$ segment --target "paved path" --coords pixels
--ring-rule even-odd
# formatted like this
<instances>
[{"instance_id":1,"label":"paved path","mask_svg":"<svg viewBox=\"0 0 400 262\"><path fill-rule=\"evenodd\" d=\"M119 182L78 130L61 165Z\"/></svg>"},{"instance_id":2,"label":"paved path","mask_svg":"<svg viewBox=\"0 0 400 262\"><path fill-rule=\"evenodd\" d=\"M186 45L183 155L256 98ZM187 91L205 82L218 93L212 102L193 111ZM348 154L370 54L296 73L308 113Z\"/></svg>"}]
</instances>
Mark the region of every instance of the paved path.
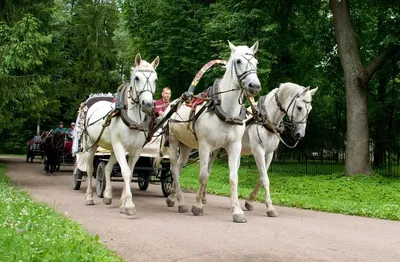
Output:
<instances>
[{"instance_id":1,"label":"paved path","mask_svg":"<svg viewBox=\"0 0 400 262\"><path fill-rule=\"evenodd\" d=\"M36 200L45 202L79 223L91 233L99 235L100 239L106 243L110 249L115 250L127 261L306 261L395 261L400 262L400 222L373 219L278 207L279 217L271 218L265 216L265 208L263 204L256 204L253 212L245 212L248 223L244 224L235 224L231 221L230 202L229 198L210 195L202 217L194 217L191 213L181 214L177 212L177 207L167 208L160 186L151 184L147 192L139 191L136 184L132 185L135 204L138 212L134 217L128 217L119 213L118 204L122 183L114 182L114 197L112 206L105 206L101 199L95 198L95 206L84 206L86 183L82 184L81 190L77 191L72 190L72 167L62 167L63 170L52 177L45 175L40 163L25 163L23 158L9 157L0 157L8 166L8 174L14 182L30 193ZM194 200L194 193L184 193L188 204L192 204Z\"/></svg>"}]
</instances>

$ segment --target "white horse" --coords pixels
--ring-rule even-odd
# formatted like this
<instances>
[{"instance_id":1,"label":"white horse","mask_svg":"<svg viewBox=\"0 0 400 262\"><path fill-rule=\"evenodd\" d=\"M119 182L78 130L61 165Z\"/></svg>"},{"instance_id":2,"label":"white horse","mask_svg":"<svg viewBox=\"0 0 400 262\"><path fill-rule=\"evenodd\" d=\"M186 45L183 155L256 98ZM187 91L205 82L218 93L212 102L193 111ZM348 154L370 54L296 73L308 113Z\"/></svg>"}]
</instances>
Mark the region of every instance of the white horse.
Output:
<instances>
[{"instance_id":1,"label":"white horse","mask_svg":"<svg viewBox=\"0 0 400 262\"><path fill-rule=\"evenodd\" d=\"M85 121L86 127L86 133L83 134L84 140L84 146L88 147L87 164L88 183L85 201L86 205L93 205L92 181L93 167L93 159L98 146L111 151L110 159L105 168L106 182L106 186L103 200L105 204L111 204L112 200L112 190L110 177L114 164L118 161L124 181L124 186L121 198L120 212L128 215L132 215L136 213L136 209L132 199L130 184L132 174L135 164L140 156L144 144L146 140L146 132L153 109L154 103L152 98L156 88L157 74L155 70L159 63L159 57L156 57L154 61L150 64L141 58L139 53L135 59L135 66L131 71L131 79L130 84L121 100L125 105L125 110L127 117L124 118L122 113L112 118L108 126L103 127L107 120L108 115L115 109L116 104L108 101L100 101L95 103L88 109ZM128 126L125 122L133 122L135 125ZM129 152L129 161L126 160L126 153Z\"/></svg>"},{"instance_id":2,"label":"white horse","mask_svg":"<svg viewBox=\"0 0 400 262\"><path fill-rule=\"evenodd\" d=\"M206 106L205 102L196 108L196 116L189 120L192 109L184 105L179 108L171 117L168 124L168 131L169 145L168 152L174 184L171 194L167 199L168 206L174 206L175 195L179 203L178 212L184 212L188 211L180 188L179 177L183 164L187 162L191 149L199 149L200 163L200 187L196 197L196 201L192 207L192 213L197 216L203 214L203 206L201 194L207 185L210 169L209 161L211 153L219 148L223 148L229 153L229 176L231 188L231 200L234 222L245 222L244 214L239 204L237 188L238 184L238 170L240 163L241 139L245 130L244 120L245 116L242 104L246 96L253 96L259 93L261 85L257 75L257 60L254 56L258 48L258 41L250 48L246 46L235 46L228 41L231 51L231 55L226 66L226 71L219 84L214 85L214 98L220 98L214 109L201 110Z\"/></svg>"},{"instance_id":3,"label":"white horse","mask_svg":"<svg viewBox=\"0 0 400 262\"><path fill-rule=\"evenodd\" d=\"M277 133L274 132L282 122L285 115L288 115L290 121L285 125L289 125L293 138L298 141L305 136L308 115L312 109L312 97L319 88L310 89L310 87L305 87L292 83L282 83L279 87L274 89L265 96L261 98L255 106L262 115L262 119L247 126L242 141L242 148L241 155L254 155L259 174L259 180L254 189L245 203L245 207L249 210L253 210L253 203L260 188L264 185L265 193L265 203L267 207L267 215L272 217L279 216L272 203L269 187L270 184L267 172L273 158L273 155L279 144L280 140ZM207 203L205 189L202 193L202 202ZM268 116L269 122L265 116Z\"/></svg>"}]
</instances>

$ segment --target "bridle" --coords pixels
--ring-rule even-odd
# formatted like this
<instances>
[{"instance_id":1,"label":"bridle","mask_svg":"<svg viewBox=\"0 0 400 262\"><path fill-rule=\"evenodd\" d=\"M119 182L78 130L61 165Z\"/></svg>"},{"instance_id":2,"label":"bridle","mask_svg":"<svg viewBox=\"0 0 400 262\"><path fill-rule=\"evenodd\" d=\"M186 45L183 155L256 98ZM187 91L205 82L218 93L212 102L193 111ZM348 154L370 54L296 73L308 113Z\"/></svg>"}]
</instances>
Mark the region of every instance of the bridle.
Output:
<instances>
[{"instance_id":1,"label":"bridle","mask_svg":"<svg viewBox=\"0 0 400 262\"><path fill-rule=\"evenodd\" d=\"M146 80L146 81L142 90L138 90L136 85L136 81L134 81L133 85L130 85L129 90L129 98L131 99L131 103L134 105L139 105L139 107L141 106L140 103L139 99L140 95L146 92L150 92L154 97L154 92L152 89L152 87L150 81L150 76L156 71L148 69L147 69L144 69L140 70L135 71L141 73L145 76ZM135 90L136 98L134 98L133 92L133 88ZM149 75L146 75L146 73L149 73Z\"/></svg>"},{"instance_id":2,"label":"bridle","mask_svg":"<svg viewBox=\"0 0 400 262\"><path fill-rule=\"evenodd\" d=\"M284 116L287 115L289 116L289 121L282 121L284 127L288 127L292 132L295 128L295 124L307 123L308 113L309 115L308 107L306 107L307 111L304 117L299 121L295 121L293 118L293 113L296 106L296 99L300 97L300 93L296 94L291 100L286 110L283 107L279 100L278 95L278 90L274 95L276 103L278 108ZM281 137L277 131L275 125L271 121L268 116L268 114L264 105L265 96L260 98L260 101L258 102L257 109L254 106L252 102L250 104L253 111L253 114L256 118L256 122L261 123L266 123L272 131L278 138L283 144L289 148L295 148L299 141L298 141L292 146L288 145ZM289 109L292 104L293 104L292 110L292 114L290 115L287 113ZM257 127L257 132L259 140L261 143L263 142L260 136L258 128ZM307 104L311 104L311 102L303 100Z\"/></svg>"},{"instance_id":3,"label":"bridle","mask_svg":"<svg viewBox=\"0 0 400 262\"><path fill-rule=\"evenodd\" d=\"M301 97L300 96L300 93L296 94L291 100L291 101L287 107L287 109L285 110L279 100L278 95L278 90L274 95L276 103L278 107L282 114L287 115L288 115L289 119L289 121L283 121L284 126L289 128L290 130L294 130L296 124L306 124L307 122L309 111L307 105L306 108L307 111L303 118L299 121L295 121L293 118L294 109L296 108L297 98ZM288 112L289 108L293 103L292 110L292 114L289 115ZM310 103L312 102L303 100L303 102L307 104L312 104Z\"/></svg>"},{"instance_id":4,"label":"bridle","mask_svg":"<svg viewBox=\"0 0 400 262\"><path fill-rule=\"evenodd\" d=\"M241 55L247 62L245 69L242 73L239 74L236 61L233 58L232 61L236 77L239 84L240 90L241 88L241 93L239 97L239 104L243 104L243 102L240 102L240 98L243 97L243 93L245 92L245 88L243 84L243 80L248 76L252 74L257 74L256 65L255 65L250 61L254 58L255 58L253 54L249 53L245 53L244 55ZM247 56L250 56L250 58L245 57ZM232 89L233 92L236 89Z\"/></svg>"},{"instance_id":5,"label":"bridle","mask_svg":"<svg viewBox=\"0 0 400 262\"><path fill-rule=\"evenodd\" d=\"M252 63L251 62L251 61L254 57L254 55L250 53L246 53L243 55L241 55L247 62L245 70L240 74L238 72L236 61L232 61L233 65L234 63L234 68L235 72L239 85L241 89L244 89L244 84L243 86L242 82L245 78L251 74L257 74L256 66ZM245 57L247 56L251 56L249 59Z\"/></svg>"}]
</instances>

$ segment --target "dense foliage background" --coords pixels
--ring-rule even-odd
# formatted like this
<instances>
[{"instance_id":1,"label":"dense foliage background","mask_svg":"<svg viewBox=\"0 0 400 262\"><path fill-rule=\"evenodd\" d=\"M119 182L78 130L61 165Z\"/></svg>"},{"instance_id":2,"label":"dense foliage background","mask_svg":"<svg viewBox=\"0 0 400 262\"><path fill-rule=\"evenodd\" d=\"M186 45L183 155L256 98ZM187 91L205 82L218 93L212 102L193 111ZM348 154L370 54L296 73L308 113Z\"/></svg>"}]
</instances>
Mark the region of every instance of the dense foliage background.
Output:
<instances>
[{"instance_id":1,"label":"dense foliage background","mask_svg":"<svg viewBox=\"0 0 400 262\"><path fill-rule=\"evenodd\" d=\"M0 134L1 138L0 153L15 153L24 152L26 140L35 133L36 126L39 122L42 130L54 128L60 120L67 123L75 119L78 106L90 93L103 92L114 92L119 84L129 77L129 71L136 53L140 52L144 59L152 61L158 54L161 58L157 97L165 84L172 88L172 97L176 98L187 89L193 77L203 64L214 58L229 58L228 39L236 45L243 44L250 45L259 39L259 72L264 94L286 81L320 88L315 98L308 128L308 146L316 151L328 148L343 149L345 145L346 125L346 105L343 73L334 35L332 14L327 0L240 0L118 0L0 0ZM397 0L351 0L350 13L359 44L362 61L366 63L378 55L381 50L389 45L399 45L400 7ZM397 121L400 117L399 102L399 52L395 52L368 84L368 100L370 136L375 145L384 145L386 138L396 135ZM202 79L202 85L210 85L214 76L222 74L219 69Z\"/></svg>"}]
</instances>

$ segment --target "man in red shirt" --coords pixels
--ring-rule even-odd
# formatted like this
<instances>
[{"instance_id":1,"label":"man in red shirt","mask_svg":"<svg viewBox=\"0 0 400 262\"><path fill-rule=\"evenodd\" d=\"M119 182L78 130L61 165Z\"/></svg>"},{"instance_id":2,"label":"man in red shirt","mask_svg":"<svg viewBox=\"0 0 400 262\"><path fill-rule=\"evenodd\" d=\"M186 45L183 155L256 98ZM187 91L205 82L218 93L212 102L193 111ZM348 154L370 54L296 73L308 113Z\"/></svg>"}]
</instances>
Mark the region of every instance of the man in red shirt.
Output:
<instances>
[{"instance_id":1,"label":"man in red shirt","mask_svg":"<svg viewBox=\"0 0 400 262\"><path fill-rule=\"evenodd\" d=\"M160 99L155 101L154 117L157 118L161 117L162 116L169 105L170 103L171 93L171 89L168 87L164 87L162 90L162 98Z\"/></svg>"}]
</instances>

